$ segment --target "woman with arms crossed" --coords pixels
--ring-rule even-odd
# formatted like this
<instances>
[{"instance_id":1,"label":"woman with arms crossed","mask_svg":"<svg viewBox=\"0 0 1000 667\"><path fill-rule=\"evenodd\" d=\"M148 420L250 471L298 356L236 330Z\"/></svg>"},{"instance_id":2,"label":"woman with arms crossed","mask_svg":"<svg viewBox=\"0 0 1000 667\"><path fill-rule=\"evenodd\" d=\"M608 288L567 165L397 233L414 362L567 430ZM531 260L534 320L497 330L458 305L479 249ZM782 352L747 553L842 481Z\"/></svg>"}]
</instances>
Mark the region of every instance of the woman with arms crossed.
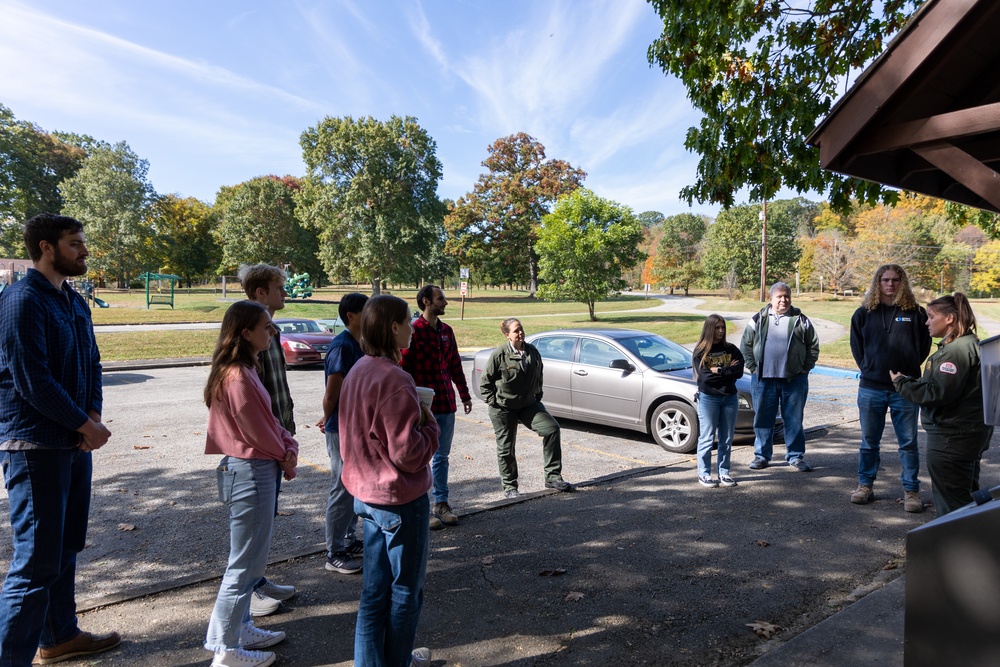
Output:
<instances>
[{"instance_id":1,"label":"woman with arms crossed","mask_svg":"<svg viewBox=\"0 0 1000 667\"><path fill-rule=\"evenodd\" d=\"M700 431L697 449L699 483L707 487L733 487L738 484L729 476L731 448L734 436L738 405L736 382L743 375L744 358L739 348L726 340L726 322L720 315L712 314L706 318L701 336L693 351L693 374L699 386L698 410ZM718 432L718 480L711 476L712 450Z\"/></svg>"}]
</instances>

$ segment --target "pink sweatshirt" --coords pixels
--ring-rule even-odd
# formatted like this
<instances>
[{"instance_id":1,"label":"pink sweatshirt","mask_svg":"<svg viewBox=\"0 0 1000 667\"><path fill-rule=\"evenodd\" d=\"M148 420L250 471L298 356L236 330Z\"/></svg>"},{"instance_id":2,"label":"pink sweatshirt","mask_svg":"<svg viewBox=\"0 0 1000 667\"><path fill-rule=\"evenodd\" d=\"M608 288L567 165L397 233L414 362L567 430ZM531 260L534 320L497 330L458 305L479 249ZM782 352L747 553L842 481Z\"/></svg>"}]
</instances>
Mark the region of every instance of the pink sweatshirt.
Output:
<instances>
[{"instance_id":1,"label":"pink sweatshirt","mask_svg":"<svg viewBox=\"0 0 1000 667\"><path fill-rule=\"evenodd\" d=\"M232 370L222 384L221 395L214 396L209 410L208 429L205 453L226 455L244 459L265 459L284 460L287 450L298 452L298 444L287 430L280 425L272 412L270 399L255 370L244 365Z\"/></svg>"},{"instance_id":2,"label":"pink sweatshirt","mask_svg":"<svg viewBox=\"0 0 1000 667\"><path fill-rule=\"evenodd\" d=\"M379 505L401 505L412 501L428 491L433 481L429 464L438 447L439 426L433 418L420 427L421 412L414 382L411 376L390 359L366 355L356 363L344 379L339 404L339 428L341 452L344 462L341 479L349 492L365 503Z\"/></svg>"}]
</instances>

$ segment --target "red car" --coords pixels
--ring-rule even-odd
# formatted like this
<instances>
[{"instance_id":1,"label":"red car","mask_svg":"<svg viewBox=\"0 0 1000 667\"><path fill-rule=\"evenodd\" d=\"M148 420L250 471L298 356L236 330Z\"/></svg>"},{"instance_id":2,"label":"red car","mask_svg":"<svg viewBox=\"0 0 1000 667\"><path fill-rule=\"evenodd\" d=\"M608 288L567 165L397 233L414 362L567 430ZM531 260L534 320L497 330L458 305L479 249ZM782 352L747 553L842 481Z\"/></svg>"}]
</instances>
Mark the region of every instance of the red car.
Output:
<instances>
[{"instance_id":1,"label":"red car","mask_svg":"<svg viewBox=\"0 0 1000 667\"><path fill-rule=\"evenodd\" d=\"M280 342L285 356L286 366L300 366L322 364L331 342L335 336L313 320L300 318L280 318L273 321L280 331Z\"/></svg>"}]
</instances>

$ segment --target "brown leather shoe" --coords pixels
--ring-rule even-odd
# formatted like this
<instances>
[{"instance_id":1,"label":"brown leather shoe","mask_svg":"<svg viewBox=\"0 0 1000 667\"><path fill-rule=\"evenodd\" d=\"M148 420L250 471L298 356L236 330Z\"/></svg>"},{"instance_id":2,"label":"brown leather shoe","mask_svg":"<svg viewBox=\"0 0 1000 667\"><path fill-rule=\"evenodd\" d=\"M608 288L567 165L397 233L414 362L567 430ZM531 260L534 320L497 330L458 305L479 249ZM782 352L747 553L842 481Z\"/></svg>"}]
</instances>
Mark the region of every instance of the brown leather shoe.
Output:
<instances>
[{"instance_id":1,"label":"brown leather shoe","mask_svg":"<svg viewBox=\"0 0 1000 667\"><path fill-rule=\"evenodd\" d=\"M59 662L79 656L94 654L106 651L117 646L121 643L121 636L116 632L101 634L95 634L81 631L78 635L67 641L52 647L39 647L32 665L45 665Z\"/></svg>"}]
</instances>

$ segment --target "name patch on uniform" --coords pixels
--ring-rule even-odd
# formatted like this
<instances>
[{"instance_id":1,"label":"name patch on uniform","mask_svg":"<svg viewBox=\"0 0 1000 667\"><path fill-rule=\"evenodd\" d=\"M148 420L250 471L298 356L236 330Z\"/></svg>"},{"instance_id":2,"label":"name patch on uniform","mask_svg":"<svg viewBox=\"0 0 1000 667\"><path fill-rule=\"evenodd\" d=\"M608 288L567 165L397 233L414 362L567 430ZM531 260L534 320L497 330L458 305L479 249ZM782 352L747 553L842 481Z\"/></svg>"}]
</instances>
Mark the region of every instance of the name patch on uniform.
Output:
<instances>
[{"instance_id":1,"label":"name patch on uniform","mask_svg":"<svg viewBox=\"0 0 1000 667\"><path fill-rule=\"evenodd\" d=\"M900 316L896 318L896 321L901 322L911 322L913 321L911 317L901 316Z\"/></svg>"},{"instance_id":2,"label":"name patch on uniform","mask_svg":"<svg viewBox=\"0 0 1000 667\"><path fill-rule=\"evenodd\" d=\"M953 375L957 374L957 368L955 364L951 362L944 362L940 364L939 369L940 372Z\"/></svg>"}]
</instances>

